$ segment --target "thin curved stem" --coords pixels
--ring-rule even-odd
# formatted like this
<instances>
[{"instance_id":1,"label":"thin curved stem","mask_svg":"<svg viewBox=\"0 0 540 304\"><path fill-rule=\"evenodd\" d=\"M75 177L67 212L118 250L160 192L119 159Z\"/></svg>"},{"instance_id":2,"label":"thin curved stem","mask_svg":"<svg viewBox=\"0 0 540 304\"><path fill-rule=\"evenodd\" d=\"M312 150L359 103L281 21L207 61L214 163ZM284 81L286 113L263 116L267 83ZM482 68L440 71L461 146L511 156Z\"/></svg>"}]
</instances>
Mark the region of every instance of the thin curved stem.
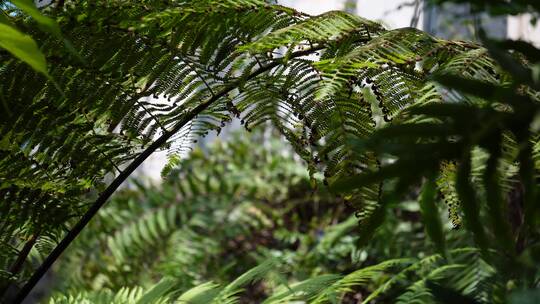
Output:
<instances>
[{"instance_id":1,"label":"thin curved stem","mask_svg":"<svg viewBox=\"0 0 540 304\"><path fill-rule=\"evenodd\" d=\"M132 161L109 185L99 196L87 211L58 244L45 259L18 293L12 303L22 303L22 302L55 262L79 234L125 180L154 152L161 147L175 134L185 125L218 100L239 86L239 82L234 82L219 92L214 95L206 101L201 103L184 116L172 129L164 133ZM252 79L273 68L283 63L281 59L277 60L267 65L260 68L248 76L247 79ZM295 58L305 56L324 48L323 46L316 46L307 50L292 53L290 57Z\"/></svg>"},{"instance_id":2,"label":"thin curved stem","mask_svg":"<svg viewBox=\"0 0 540 304\"><path fill-rule=\"evenodd\" d=\"M19 252L17 259L15 261L10 267L8 271L10 273L12 278L16 276L22 269L27 258L31 250L35 244L41 232L37 231L32 234L31 238L27 241L23 247ZM7 284L4 286L0 286L0 292L5 293L9 286L9 279Z\"/></svg>"}]
</instances>

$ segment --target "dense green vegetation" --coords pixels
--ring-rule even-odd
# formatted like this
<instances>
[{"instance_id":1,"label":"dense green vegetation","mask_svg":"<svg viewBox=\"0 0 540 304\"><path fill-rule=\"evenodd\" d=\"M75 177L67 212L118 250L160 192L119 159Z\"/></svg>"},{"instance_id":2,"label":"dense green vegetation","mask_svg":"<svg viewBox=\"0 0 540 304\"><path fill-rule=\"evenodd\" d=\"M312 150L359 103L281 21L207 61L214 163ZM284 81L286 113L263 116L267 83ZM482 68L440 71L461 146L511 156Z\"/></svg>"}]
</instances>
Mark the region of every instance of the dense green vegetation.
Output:
<instances>
[{"instance_id":1,"label":"dense green vegetation","mask_svg":"<svg viewBox=\"0 0 540 304\"><path fill-rule=\"evenodd\" d=\"M540 50L525 41L491 41L477 23L478 42L442 40L412 28L389 30L374 22L341 11L312 16L260 0L134 1L57 1L40 11L22 1L0 1L0 63L0 217L0 288L5 302L21 302L71 243L56 270L65 279L56 286L51 303L79 302L127 303L176 302L209 303L310 301L315 303L369 301L377 303L534 303L538 298L539 262L540 76ZM111 203L103 207L114 192L151 153L165 148L170 153L163 186L155 188L139 185L136 190L123 189ZM240 135L236 140L182 157L199 137L221 129L236 116L248 132L264 125L290 145L275 146L268 137ZM474 11L502 15L530 12L536 18L540 13L537 1L440 1L433 2L471 2Z\"/></svg>"},{"instance_id":2,"label":"dense green vegetation","mask_svg":"<svg viewBox=\"0 0 540 304\"><path fill-rule=\"evenodd\" d=\"M194 287L204 295L198 303L207 303L215 284L226 285L251 268L271 262L274 268L262 271L256 277L260 282L247 287L240 295L243 303L259 303L264 299L275 301L287 285L298 290L296 295L283 296L282 301L315 298L330 300L329 294L335 293L336 298L347 290L353 291L343 301L353 303L373 293L373 297L387 301L400 295L402 301L425 292L422 282L430 273L450 282L459 276L456 286L466 287L468 293L489 297L492 286L477 286L493 276L495 271L482 261L477 251L459 230L450 231L450 240L456 249L451 253L457 258L452 265L445 264L425 238L418 205L415 201L408 201L392 211L392 216L371 240L368 246L358 247L357 222L350 209L319 185L318 191L312 188L306 168L293 159L291 151L280 141L263 142L260 136L242 136L225 144L217 143L207 151L196 150L169 175L161 188L147 187L139 183L135 189L125 189L107 205L73 245L57 266L59 283L53 303L70 300L76 304L84 298L105 303L114 295L119 303L131 293L141 296L159 279L166 277L170 285L167 294L180 294ZM463 259L471 259L469 265L463 264ZM340 274L352 273L343 280ZM398 282L394 274L403 276ZM216 304L225 301L216 299Z\"/></svg>"}]
</instances>

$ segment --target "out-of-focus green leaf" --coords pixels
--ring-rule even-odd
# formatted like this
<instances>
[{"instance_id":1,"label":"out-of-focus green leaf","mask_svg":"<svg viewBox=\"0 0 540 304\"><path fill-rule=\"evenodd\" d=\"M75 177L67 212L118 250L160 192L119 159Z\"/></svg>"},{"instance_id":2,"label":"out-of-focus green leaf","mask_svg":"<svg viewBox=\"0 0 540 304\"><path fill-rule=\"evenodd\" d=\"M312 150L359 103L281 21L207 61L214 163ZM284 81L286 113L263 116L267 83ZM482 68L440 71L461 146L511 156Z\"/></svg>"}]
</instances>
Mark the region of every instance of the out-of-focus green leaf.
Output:
<instances>
[{"instance_id":1,"label":"out-of-focus green leaf","mask_svg":"<svg viewBox=\"0 0 540 304\"><path fill-rule=\"evenodd\" d=\"M532 290L518 291L512 294L510 297L509 303L514 304L535 304L540 302L540 290L536 289L538 290Z\"/></svg>"},{"instance_id":2,"label":"out-of-focus green leaf","mask_svg":"<svg viewBox=\"0 0 540 304\"><path fill-rule=\"evenodd\" d=\"M438 284L428 280L425 285L428 287L437 303L448 304L452 303L471 304L477 304L481 303L469 296L462 295L462 294L454 290Z\"/></svg>"},{"instance_id":3,"label":"out-of-focus green leaf","mask_svg":"<svg viewBox=\"0 0 540 304\"><path fill-rule=\"evenodd\" d=\"M522 40L503 40L505 41L495 42L498 47L505 49L512 49L521 53L528 59L533 62L540 62L540 50L530 43Z\"/></svg>"},{"instance_id":4,"label":"out-of-focus green leaf","mask_svg":"<svg viewBox=\"0 0 540 304\"><path fill-rule=\"evenodd\" d=\"M458 119L469 120L474 119L474 112L477 108L465 104L443 103L437 104L429 104L411 109L411 114L432 116L438 118L445 117L460 118ZM437 79L452 80L451 76L445 77L443 78L439 78ZM444 84L453 84L450 82L440 81ZM458 77L457 81L465 81Z\"/></svg>"},{"instance_id":5,"label":"out-of-focus green leaf","mask_svg":"<svg viewBox=\"0 0 540 304\"><path fill-rule=\"evenodd\" d=\"M502 136L500 133L496 133L488 142L487 148L489 149L490 155L487 161L483 179L486 192L486 196L488 207L488 211L492 220L493 230L500 240L499 242L507 252L512 252L515 247L512 239L511 228L505 218L508 213L505 205L506 203L501 194L502 193L500 177L497 168L501 154L501 146Z\"/></svg>"},{"instance_id":6,"label":"out-of-focus green leaf","mask_svg":"<svg viewBox=\"0 0 540 304\"><path fill-rule=\"evenodd\" d=\"M407 164L398 163L382 167L382 168L376 171L368 172L348 177L341 178L337 180L330 185L330 188L337 193L345 193L357 189L361 188L363 186L379 182L385 179L389 179L398 176L407 165Z\"/></svg>"},{"instance_id":7,"label":"out-of-focus green leaf","mask_svg":"<svg viewBox=\"0 0 540 304\"><path fill-rule=\"evenodd\" d=\"M519 171L520 178L524 188L524 196L523 200L525 213L525 222L531 226L536 226L538 223L538 213L539 209L536 194L540 188L537 182L536 183L534 161L532 157L532 144L526 140L529 137L528 130L524 130L522 135L522 145L518 157L520 162Z\"/></svg>"},{"instance_id":8,"label":"out-of-focus green leaf","mask_svg":"<svg viewBox=\"0 0 540 304\"><path fill-rule=\"evenodd\" d=\"M478 80L470 79L466 79L462 77L456 75L444 74L437 74L432 76L432 79L441 84L450 88L458 90L458 91L480 97L490 101L500 100L505 97L509 95L510 91L494 84Z\"/></svg>"},{"instance_id":9,"label":"out-of-focus green leaf","mask_svg":"<svg viewBox=\"0 0 540 304\"><path fill-rule=\"evenodd\" d=\"M471 158L468 150L461 159L456 178L456 190L461 201L465 218L465 223L468 229L473 233L475 241L482 250L486 250L488 246L485 232L480 217L480 208L475 190L470 182L471 164Z\"/></svg>"},{"instance_id":10,"label":"out-of-focus green leaf","mask_svg":"<svg viewBox=\"0 0 540 304\"><path fill-rule=\"evenodd\" d=\"M177 303L181 303L202 304L210 303L216 297L220 290L219 285L211 282L207 282L196 286L190 289L185 292L177 299Z\"/></svg>"},{"instance_id":11,"label":"out-of-focus green leaf","mask_svg":"<svg viewBox=\"0 0 540 304\"><path fill-rule=\"evenodd\" d=\"M55 20L42 14L35 6L32 1L26 0L13 0L11 2L24 12L34 19L37 23L40 29L46 32L50 33L59 39L63 41L64 45L69 52L78 60L83 63L85 62L83 58L75 48L71 42L63 37L59 26Z\"/></svg>"},{"instance_id":12,"label":"out-of-focus green leaf","mask_svg":"<svg viewBox=\"0 0 540 304\"><path fill-rule=\"evenodd\" d=\"M62 37L60 29L57 23L52 19L48 17L41 14L32 1L28 0L11 0L11 2L35 20L38 24L41 30L48 32L60 38Z\"/></svg>"},{"instance_id":13,"label":"out-of-focus green leaf","mask_svg":"<svg viewBox=\"0 0 540 304\"><path fill-rule=\"evenodd\" d=\"M2 10L0 10L0 23L7 24L11 24L11 23L8 17L4 11Z\"/></svg>"},{"instance_id":14,"label":"out-of-focus green leaf","mask_svg":"<svg viewBox=\"0 0 540 304\"><path fill-rule=\"evenodd\" d=\"M524 66L510 54L505 50L501 48L495 43L488 39L484 37L484 44L487 48L490 54L504 70L508 72L512 75L513 79L519 83L529 85L534 88L538 89L538 84L533 81L532 70L528 67Z\"/></svg>"},{"instance_id":15,"label":"out-of-focus green leaf","mask_svg":"<svg viewBox=\"0 0 540 304\"><path fill-rule=\"evenodd\" d=\"M41 73L48 76L45 57L38 47L35 41L29 36L6 24L0 24L0 47L8 51L16 57L30 65L32 68Z\"/></svg>"},{"instance_id":16,"label":"out-of-focus green leaf","mask_svg":"<svg viewBox=\"0 0 540 304\"><path fill-rule=\"evenodd\" d=\"M446 249L445 240L442 224L435 201L437 195L436 180L434 176L430 176L424 184L420 200L420 209L427 234L433 242L439 253L441 253L444 257Z\"/></svg>"},{"instance_id":17,"label":"out-of-focus green leaf","mask_svg":"<svg viewBox=\"0 0 540 304\"><path fill-rule=\"evenodd\" d=\"M386 211L388 203L388 200L381 200L373 213L367 218L363 220L360 229L359 233L359 237L356 244L360 248L364 246L370 241L377 230L384 222L386 217Z\"/></svg>"},{"instance_id":18,"label":"out-of-focus green leaf","mask_svg":"<svg viewBox=\"0 0 540 304\"><path fill-rule=\"evenodd\" d=\"M169 291L177 284L173 279L168 278L164 278L144 294L137 302L137 304L151 303L155 303L156 301L162 297Z\"/></svg>"}]
</instances>

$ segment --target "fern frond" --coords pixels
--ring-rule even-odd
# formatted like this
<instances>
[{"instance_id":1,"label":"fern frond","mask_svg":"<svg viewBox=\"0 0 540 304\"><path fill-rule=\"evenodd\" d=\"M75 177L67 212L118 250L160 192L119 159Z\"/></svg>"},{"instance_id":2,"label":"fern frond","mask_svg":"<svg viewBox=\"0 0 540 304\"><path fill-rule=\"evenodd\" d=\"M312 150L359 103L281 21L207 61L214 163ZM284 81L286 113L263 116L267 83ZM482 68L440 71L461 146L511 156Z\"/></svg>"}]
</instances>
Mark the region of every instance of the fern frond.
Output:
<instances>
[{"instance_id":1,"label":"fern frond","mask_svg":"<svg viewBox=\"0 0 540 304\"><path fill-rule=\"evenodd\" d=\"M361 286L375 279L383 273L387 271L388 269L409 264L413 261L410 259L396 259L392 260L389 260L373 266L369 266L353 272L345 276L331 285L321 292L320 292L318 297L311 303L338 303L337 300L341 298L345 293L353 291L355 287Z\"/></svg>"},{"instance_id":2,"label":"fern frond","mask_svg":"<svg viewBox=\"0 0 540 304\"><path fill-rule=\"evenodd\" d=\"M360 40L367 39L378 34L382 30L382 26L374 22L340 11L332 11L314 17L308 18L290 26L274 31L258 40L242 47L238 51L261 52L270 51L285 46L292 49L306 45L321 43L326 43L340 39L352 34L356 34Z\"/></svg>"},{"instance_id":3,"label":"fern frond","mask_svg":"<svg viewBox=\"0 0 540 304\"><path fill-rule=\"evenodd\" d=\"M109 290L105 290L94 292L81 292L74 295L73 294L61 295L53 295L48 303L51 304L69 304L82 303L105 304L133 304L152 303L161 304L170 303L170 302L165 295L174 285L174 280L168 279L166 278L157 283L146 291L142 287L126 288L121 288L118 292L114 293Z\"/></svg>"},{"instance_id":4,"label":"fern frond","mask_svg":"<svg viewBox=\"0 0 540 304\"><path fill-rule=\"evenodd\" d=\"M317 276L295 284L291 284L291 286L286 288L282 288L284 291L278 291L263 302L264 304L268 304L285 303L296 300L303 300L307 301L313 298L330 285L333 284L343 276L337 275L328 274L324 275Z\"/></svg>"},{"instance_id":5,"label":"fern frond","mask_svg":"<svg viewBox=\"0 0 540 304\"><path fill-rule=\"evenodd\" d=\"M275 270L276 266L278 266L279 262L277 259L269 259L257 266L244 273L232 282L227 285L219 293L214 300L215 303L229 303L231 304L236 303L237 294L241 292L243 287L255 281L261 280L263 278L270 272Z\"/></svg>"},{"instance_id":6,"label":"fern frond","mask_svg":"<svg viewBox=\"0 0 540 304\"><path fill-rule=\"evenodd\" d=\"M461 217L459 213L460 202L456 192L455 185L455 175L457 169L455 163L450 162L446 162L441 165L441 173L437 180L437 185L442 196L444 200L447 205L449 218L455 230L461 226Z\"/></svg>"},{"instance_id":7,"label":"fern frond","mask_svg":"<svg viewBox=\"0 0 540 304\"><path fill-rule=\"evenodd\" d=\"M180 295L176 300L179 303L200 304L204 304L211 303L213 299L215 299L220 291L219 285L211 282L207 282L196 286L188 290Z\"/></svg>"}]
</instances>

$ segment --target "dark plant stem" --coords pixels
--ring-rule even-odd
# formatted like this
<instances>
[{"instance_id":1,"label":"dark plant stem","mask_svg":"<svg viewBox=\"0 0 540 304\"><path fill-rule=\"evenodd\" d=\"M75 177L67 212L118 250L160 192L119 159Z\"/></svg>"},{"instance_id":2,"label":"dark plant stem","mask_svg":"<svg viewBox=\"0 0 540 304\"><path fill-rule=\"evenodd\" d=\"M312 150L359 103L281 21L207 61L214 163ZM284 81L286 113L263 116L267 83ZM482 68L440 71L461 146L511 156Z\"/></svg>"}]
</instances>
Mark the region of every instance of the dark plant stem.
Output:
<instances>
[{"instance_id":1,"label":"dark plant stem","mask_svg":"<svg viewBox=\"0 0 540 304\"><path fill-rule=\"evenodd\" d=\"M50 268L54 263L73 241L124 181L154 152L161 147L186 124L189 122L219 99L238 87L239 82L235 82L214 95L206 101L201 103L189 112L169 131L164 133L132 161L109 185L99 196L87 211L46 258L40 266L36 270L24 286L20 290L16 296L13 303L21 303ZM246 80L252 79L263 73L268 71L281 64L283 60L277 59L265 66L260 68L248 76ZM289 58L293 58L305 56L322 49L322 45L305 50L292 53Z\"/></svg>"},{"instance_id":2,"label":"dark plant stem","mask_svg":"<svg viewBox=\"0 0 540 304\"><path fill-rule=\"evenodd\" d=\"M19 253L17 259L9 269L9 272L14 275L19 273L21 270L30 252L37 240L39 236L39 232L35 232L30 239L26 242L24 246Z\"/></svg>"},{"instance_id":3,"label":"dark plant stem","mask_svg":"<svg viewBox=\"0 0 540 304\"><path fill-rule=\"evenodd\" d=\"M30 252L37 240L39 236L39 232L35 232L31 237L30 240L28 240L20 251L14 263L9 267L8 271L12 277L16 275L21 271L26 260ZM0 286L0 291L3 295L9 287L9 283L5 286Z\"/></svg>"}]
</instances>

